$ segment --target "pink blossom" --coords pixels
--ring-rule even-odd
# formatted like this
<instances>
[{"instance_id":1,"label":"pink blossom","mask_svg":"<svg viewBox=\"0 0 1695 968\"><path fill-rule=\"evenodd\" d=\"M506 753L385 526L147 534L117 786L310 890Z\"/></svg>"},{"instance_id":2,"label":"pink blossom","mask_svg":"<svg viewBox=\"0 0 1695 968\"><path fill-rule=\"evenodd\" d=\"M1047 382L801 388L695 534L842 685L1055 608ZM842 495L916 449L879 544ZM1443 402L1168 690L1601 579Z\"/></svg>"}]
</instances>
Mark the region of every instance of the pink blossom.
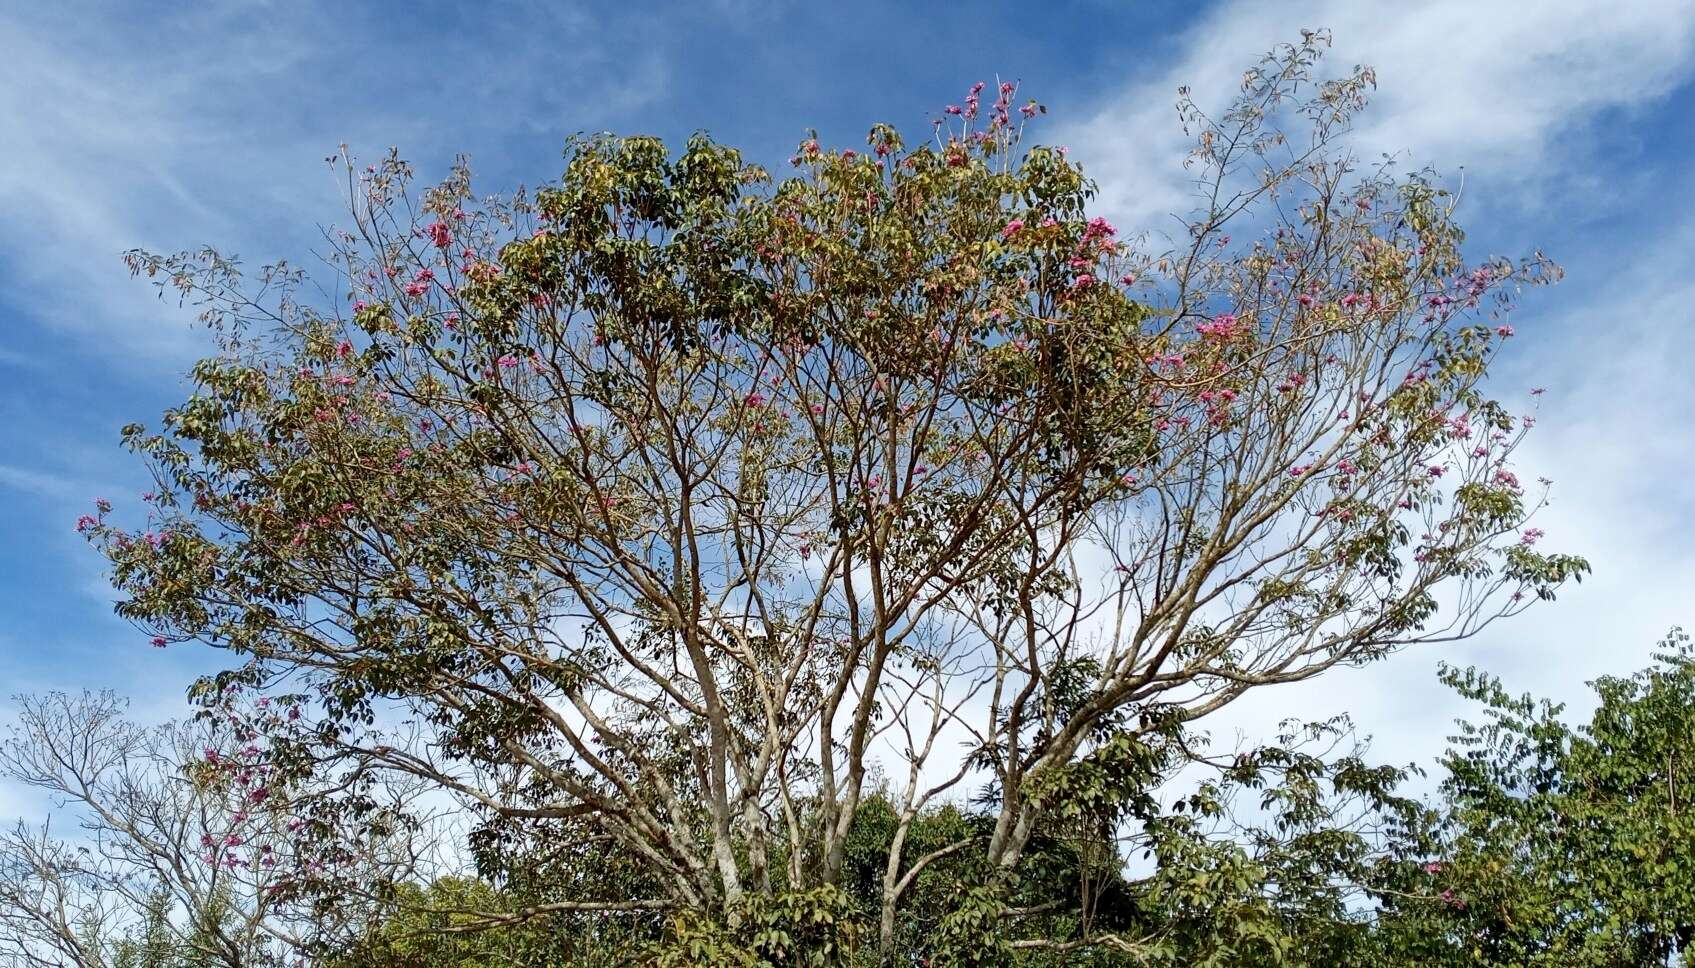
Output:
<instances>
[{"instance_id":1,"label":"pink blossom","mask_svg":"<svg viewBox=\"0 0 1695 968\"><path fill-rule=\"evenodd\" d=\"M1234 314L1224 313L1214 318L1211 322L1200 324L1197 328L1197 332L1206 337L1227 338L1235 334L1238 320Z\"/></svg>"},{"instance_id":2,"label":"pink blossom","mask_svg":"<svg viewBox=\"0 0 1695 968\"><path fill-rule=\"evenodd\" d=\"M1535 545L1545 534L1544 530L1540 528L1529 528L1524 531L1521 537L1521 544L1527 547Z\"/></svg>"},{"instance_id":3,"label":"pink blossom","mask_svg":"<svg viewBox=\"0 0 1695 968\"><path fill-rule=\"evenodd\" d=\"M1004 238L1009 238L1023 228L1025 223L1020 219L1013 219L1006 224L1001 233Z\"/></svg>"},{"instance_id":4,"label":"pink blossom","mask_svg":"<svg viewBox=\"0 0 1695 968\"><path fill-rule=\"evenodd\" d=\"M509 355L503 355L497 359L497 365L502 368L513 368L519 365L519 361L515 356Z\"/></svg>"},{"instance_id":5,"label":"pink blossom","mask_svg":"<svg viewBox=\"0 0 1695 968\"><path fill-rule=\"evenodd\" d=\"M150 641L152 646L161 648L167 646L167 641L165 637L156 635L152 637Z\"/></svg>"},{"instance_id":6,"label":"pink blossom","mask_svg":"<svg viewBox=\"0 0 1695 968\"><path fill-rule=\"evenodd\" d=\"M451 244L451 232L445 224L436 222L428 226L427 233L433 244L439 248L445 248Z\"/></svg>"}]
</instances>

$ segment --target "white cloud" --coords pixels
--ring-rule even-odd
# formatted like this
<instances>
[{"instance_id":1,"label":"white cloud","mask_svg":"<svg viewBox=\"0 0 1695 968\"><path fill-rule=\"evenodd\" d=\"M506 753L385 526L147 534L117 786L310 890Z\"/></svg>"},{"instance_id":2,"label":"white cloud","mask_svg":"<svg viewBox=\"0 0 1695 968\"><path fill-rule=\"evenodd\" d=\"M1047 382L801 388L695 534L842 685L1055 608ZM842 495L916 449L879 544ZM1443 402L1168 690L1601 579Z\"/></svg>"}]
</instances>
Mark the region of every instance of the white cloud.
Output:
<instances>
[{"instance_id":1,"label":"white cloud","mask_svg":"<svg viewBox=\"0 0 1695 968\"><path fill-rule=\"evenodd\" d=\"M523 3L478 12L465 29L418 36L387 16L327 3L254 3L189 6L152 14L115 2L15 5L0 13L0 114L7 119L7 158L0 170L0 206L11 229L0 237L9 298L30 319L117 359L181 360L201 343L188 325L191 315L154 302L143 284L128 280L118 256L131 246L170 251L208 244L245 256L249 266L281 256L297 261L317 238L312 225L341 215L337 181L321 165L343 140L367 156L399 143L407 157L445 163L456 151L495 146L513 134L572 130L651 100L665 84L664 64L655 53L631 56L609 69L606 53L587 41L608 31L606 24L567 5Z\"/></svg>"},{"instance_id":2,"label":"white cloud","mask_svg":"<svg viewBox=\"0 0 1695 968\"><path fill-rule=\"evenodd\" d=\"M1540 188L1547 179L1583 178L1570 162L1582 156L1581 130L1605 110L1637 108L1663 95L1688 76L1695 61L1695 0L1610 3L1599 0L1538 0L1534 3L1464 0L1407 3L1390 0L1311 0L1272 4L1237 0L1220 5L1178 37L1176 55L1108 97L1058 134L1102 186L1102 206L1136 228L1169 231L1176 225L1168 216L1191 207L1181 162L1188 145L1171 110L1178 86L1189 85L1204 108L1214 108L1236 92L1241 75L1272 43L1296 40L1303 28L1329 27L1337 41L1323 69L1335 75L1360 62L1376 68L1379 87L1351 142L1364 159L1390 152L1420 165L1509 173L1527 187Z\"/></svg>"}]
</instances>

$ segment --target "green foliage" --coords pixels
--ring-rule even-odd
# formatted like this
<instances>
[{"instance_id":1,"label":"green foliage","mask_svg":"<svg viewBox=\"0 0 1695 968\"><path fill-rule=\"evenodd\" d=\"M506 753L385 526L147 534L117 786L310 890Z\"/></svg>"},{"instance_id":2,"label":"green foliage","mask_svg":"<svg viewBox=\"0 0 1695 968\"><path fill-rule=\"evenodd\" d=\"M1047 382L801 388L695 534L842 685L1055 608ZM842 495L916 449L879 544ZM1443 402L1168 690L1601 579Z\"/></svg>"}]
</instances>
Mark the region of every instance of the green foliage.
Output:
<instances>
[{"instance_id":1,"label":"green foliage","mask_svg":"<svg viewBox=\"0 0 1695 968\"><path fill-rule=\"evenodd\" d=\"M723 924L690 912L676 918L670 936L648 954L646 962L656 968L716 968L723 965L738 968L847 968L854 963L859 944L849 896L837 888L826 885L809 891L750 896L733 908Z\"/></svg>"},{"instance_id":2,"label":"green foliage","mask_svg":"<svg viewBox=\"0 0 1695 968\"><path fill-rule=\"evenodd\" d=\"M1401 846L1401 860L1387 868L1380 930L1385 948L1403 953L1409 965L1611 966L1679 964L1695 940L1695 823L1688 808L1691 749L1695 749L1695 657L1688 636L1675 630L1656 653L1656 664L1628 678L1605 677L1592 683L1599 705L1587 722L1573 729L1561 717L1562 707L1508 694L1497 680L1470 669L1445 671L1444 679L1463 695L1485 706L1483 723L1462 723L1455 747L1442 762L1449 775L1430 827Z\"/></svg>"},{"instance_id":3,"label":"green foliage","mask_svg":"<svg viewBox=\"0 0 1695 968\"><path fill-rule=\"evenodd\" d=\"M436 879L424 887L403 884L390 902L391 914L347 950L335 954L326 963L329 968L495 968L566 965L576 968L607 968L627 964L627 954L645 936L640 912L587 916L564 912L543 915L517 902L517 896L479 879L454 877Z\"/></svg>"},{"instance_id":4,"label":"green foliage","mask_svg":"<svg viewBox=\"0 0 1695 968\"><path fill-rule=\"evenodd\" d=\"M170 900L165 892L157 892L150 897L137 927L133 928L127 936L110 944L108 955L112 968L201 968L209 963L204 957L197 955L179 941L170 920Z\"/></svg>"}]
</instances>

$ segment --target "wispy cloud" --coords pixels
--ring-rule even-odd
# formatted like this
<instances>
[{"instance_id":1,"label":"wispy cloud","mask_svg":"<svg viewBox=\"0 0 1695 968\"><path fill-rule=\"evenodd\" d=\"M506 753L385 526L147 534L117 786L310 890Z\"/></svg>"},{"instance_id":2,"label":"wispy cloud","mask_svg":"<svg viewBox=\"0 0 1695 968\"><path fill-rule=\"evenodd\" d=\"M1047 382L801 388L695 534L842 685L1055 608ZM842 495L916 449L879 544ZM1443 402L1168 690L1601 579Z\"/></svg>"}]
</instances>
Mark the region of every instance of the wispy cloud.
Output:
<instances>
[{"instance_id":1,"label":"wispy cloud","mask_svg":"<svg viewBox=\"0 0 1695 968\"><path fill-rule=\"evenodd\" d=\"M12 490L56 502L78 500L86 502L100 489L85 479L76 476L61 474L34 468L0 464L0 489Z\"/></svg>"},{"instance_id":2,"label":"wispy cloud","mask_svg":"<svg viewBox=\"0 0 1695 968\"><path fill-rule=\"evenodd\" d=\"M429 16L431 34L404 16L323 2L218 4L155 9L112 2L25 5L0 15L0 111L8 120L7 164L0 166L0 202L14 226L0 242L7 268L8 298L36 322L124 356L181 358L195 339L181 314L154 309L123 276L117 255L130 246L171 249L213 242L257 259L299 254L312 241L311 226L337 211L335 182L316 164L344 140L371 154L393 144L442 160L458 149L495 146L515 132L572 130L648 102L666 83L665 63L653 52L613 60L597 38L639 23L608 24L582 6L545 3L508 3Z\"/></svg>"},{"instance_id":3,"label":"wispy cloud","mask_svg":"<svg viewBox=\"0 0 1695 968\"><path fill-rule=\"evenodd\" d=\"M1580 162L1590 161L1581 132L1603 112L1634 109L1657 99L1688 78L1695 63L1695 0L1652 0L1623 4L1592 0L1539 0L1529 3L1452 0L1404 4L1389 0L1311 0L1272 4L1233 0L1216 6L1177 38L1172 56L1101 99L1097 107L1061 131L1102 187L1102 204L1139 229L1170 230L1170 215L1192 207L1181 162L1188 143L1171 113L1176 89L1189 84L1205 107L1220 106L1238 87L1241 68L1252 63L1272 43L1297 39L1302 28L1329 27L1337 40L1329 71L1367 63L1377 70L1380 87L1351 142L1366 160L1386 152L1420 165L1488 171L1524 188L1524 202L1551 185L1596 184Z\"/></svg>"}]
</instances>

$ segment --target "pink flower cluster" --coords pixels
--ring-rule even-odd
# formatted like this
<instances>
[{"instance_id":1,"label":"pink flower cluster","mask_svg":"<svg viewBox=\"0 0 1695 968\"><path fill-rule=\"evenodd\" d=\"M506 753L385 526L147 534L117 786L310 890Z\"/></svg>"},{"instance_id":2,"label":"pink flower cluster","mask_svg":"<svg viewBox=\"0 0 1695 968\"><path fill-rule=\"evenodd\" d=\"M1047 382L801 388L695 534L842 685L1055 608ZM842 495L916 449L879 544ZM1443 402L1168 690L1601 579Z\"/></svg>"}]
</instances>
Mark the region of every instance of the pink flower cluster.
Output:
<instances>
[{"instance_id":1,"label":"pink flower cluster","mask_svg":"<svg viewBox=\"0 0 1695 968\"><path fill-rule=\"evenodd\" d=\"M1238 319L1235 315L1226 313L1218 315L1211 321L1197 326L1197 332L1203 336L1211 339L1224 340L1231 338L1239 332Z\"/></svg>"}]
</instances>

